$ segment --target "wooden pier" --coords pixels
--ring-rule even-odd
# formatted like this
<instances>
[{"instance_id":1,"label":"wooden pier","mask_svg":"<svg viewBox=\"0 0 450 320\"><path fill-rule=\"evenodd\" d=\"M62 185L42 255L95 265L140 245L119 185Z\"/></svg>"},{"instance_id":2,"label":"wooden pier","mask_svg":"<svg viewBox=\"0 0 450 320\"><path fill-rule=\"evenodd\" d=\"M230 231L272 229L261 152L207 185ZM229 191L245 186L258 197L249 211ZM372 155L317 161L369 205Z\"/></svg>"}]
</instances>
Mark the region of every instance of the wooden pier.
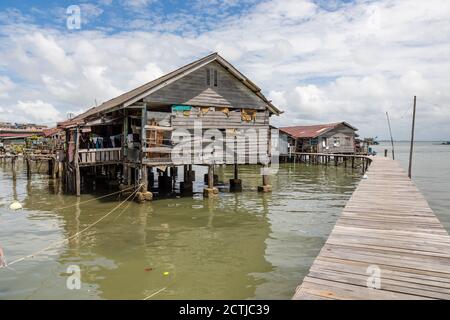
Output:
<instances>
[{"instance_id":1,"label":"wooden pier","mask_svg":"<svg viewBox=\"0 0 450 320\"><path fill-rule=\"evenodd\" d=\"M450 299L450 237L431 209L421 193L396 161L381 157L374 157L367 173L367 179L362 180L348 202L330 235L303 281L298 287L293 299Z\"/></svg>"}]
</instances>

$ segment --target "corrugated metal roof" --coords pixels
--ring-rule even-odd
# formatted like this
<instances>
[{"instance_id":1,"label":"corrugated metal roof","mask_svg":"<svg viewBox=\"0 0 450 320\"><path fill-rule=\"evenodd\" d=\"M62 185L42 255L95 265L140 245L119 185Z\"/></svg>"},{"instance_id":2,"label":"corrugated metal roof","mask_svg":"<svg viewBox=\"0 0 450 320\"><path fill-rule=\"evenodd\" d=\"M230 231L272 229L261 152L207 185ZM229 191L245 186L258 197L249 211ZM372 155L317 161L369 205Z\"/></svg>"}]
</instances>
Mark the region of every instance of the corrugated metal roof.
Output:
<instances>
[{"instance_id":1,"label":"corrugated metal roof","mask_svg":"<svg viewBox=\"0 0 450 320\"><path fill-rule=\"evenodd\" d=\"M0 133L0 138L6 139L11 138L11 139L14 138L30 137L34 135L41 135L38 133Z\"/></svg>"},{"instance_id":2,"label":"corrugated metal roof","mask_svg":"<svg viewBox=\"0 0 450 320\"><path fill-rule=\"evenodd\" d=\"M359 130L358 129L345 122L336 122L338 123L321 124L315 125L301 126L297 126L285 127L279 128L279 130L288 134L295 138L314 138L319 136L324 133L337 127L340 125L344 125L356 131Z\"/></svg>"},{"instance_id":3,"label":"corrugated metal roof","mask_svg":"<svg viewBox=\"0 0 450 320\"><path fill-rule=\"evenodd\" d=\"M43 131L43 135L46 137L52 136L53 135L63 130L61 129L56 127L54 128L44 129Z\"/></svg>"},{"instance_id":4,"label":"corrugated metal roof","mask_svg":"<svg viewBox=\"0 0 450 320\"><path fill-rule=\"evenodd\" d=\"M153 89L158 89L168 84L170 80L189 73L204 65L205 65L215 60L231 73L238 78L251 90L266 103L273 113L278 114L283 113L278 109L261 93L261 89L242 74L217 53L213 53L169 73L121 95L103 103L99 107L94 107L68 121L58 123L58 126L62 127L66 127L82 123L85 118L108 111L114 108L121 107L125 104L131 104L135 102L134 100L140 100L142 95L149 95L147 92Z\"/></svg>"}]
</instances>

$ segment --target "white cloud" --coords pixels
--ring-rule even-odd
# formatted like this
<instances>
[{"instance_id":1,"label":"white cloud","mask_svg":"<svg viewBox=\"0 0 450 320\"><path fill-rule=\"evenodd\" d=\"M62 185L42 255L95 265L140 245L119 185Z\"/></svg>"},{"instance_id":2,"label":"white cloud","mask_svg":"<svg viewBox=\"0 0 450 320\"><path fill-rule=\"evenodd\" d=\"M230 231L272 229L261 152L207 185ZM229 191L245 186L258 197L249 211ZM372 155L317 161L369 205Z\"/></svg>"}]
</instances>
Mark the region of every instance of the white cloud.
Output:
<instances>
[{"instance_id":1,"label":"white cloud","mask_svg":"<svg viewBox=\"0 0 450 320\"><path fill-rule=\"evenodd\" d=\"M44 102L40 100L36 100L34 101L18 101L17 105L14 107L15 111L20 112L22 116L25 116L32 120L33 122L44 123L61 120L61 115L59 111L52 105Z\"/></svg>"},{"instance_id":2,"label":"white cloud","mask_svg":"<svg viewBox=\"0 0 450 320\"><path fill-rule=\"evenodd\" d=\"M345 120L360 128L361 135L387 137L385 111L390 113L398 138L407 138L409 134L409 120L405 111L410 107L413 95L418 95L418 139L448 139L450 116L450 91L447 87L450 80L450 19L450 2L445 0L413 1L387 0L327 4L324 10L324 1L290 0L271 0L256 4L240 15L204 22L210 29L199 32L189 32L181 36L177 32L202 23L196 12L188 13L182 23L152 15L145 21L128 21L127 25L146 29L107 34L101 31L83 30L69 33L65 30L47 29L27 24L16 15L14 22L8 21L0 31L0 102L1 106L16 105L18 101L42 101L56 107L62 116L69 110L86 109L94 104L94 98L100 103L213 51L217 51L260 86L267 95L286 112L279 118L274 118L274 123L279 125ZM149 5L151 1L128 1L128 6L136 8ZM232 0L222 5L232 8L236 2ZM200 0L196 6L209 6Z\"/></svg>"},{"instance_id":3,"label":"white cloud","mask_svg":"<svg viewBox=\"0 0 450 320\"><path fill-rule=\"evenodd\" d=\"M145 7L154 2L156 1L154 0L122 0L122 4L125 6L130 7L134 9L139 9Z\"/></svg>"},{"instance_id":4,"label":"white cloud","mask_svg":"<svg viewBox=\"0 0 450 320\"><path fill-rule=\"evenodd\" d=\"M8 77L4 76L0 76L0 99L9 97L9 91L11 91L15 86L14 84Z\"/></svg>"}]
</instances>

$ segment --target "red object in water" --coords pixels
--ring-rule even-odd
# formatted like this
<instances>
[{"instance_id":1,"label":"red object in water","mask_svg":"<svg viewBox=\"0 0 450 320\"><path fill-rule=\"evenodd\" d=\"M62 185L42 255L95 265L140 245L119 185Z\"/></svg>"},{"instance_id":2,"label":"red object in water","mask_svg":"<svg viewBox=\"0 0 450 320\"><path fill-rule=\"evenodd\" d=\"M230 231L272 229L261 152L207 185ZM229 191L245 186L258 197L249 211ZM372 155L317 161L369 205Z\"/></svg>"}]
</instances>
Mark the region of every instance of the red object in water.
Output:
<instances>
[{"instance_id":1,"label":"red object in water","mask_svg":"<svg viewBox=\"0 0 450 320\"><path fill-rule=\"evenodd\" d=\"M150 267L148 267L143 270L147 271L151 271L154 269Z\"/></svg>"}]
</instances>

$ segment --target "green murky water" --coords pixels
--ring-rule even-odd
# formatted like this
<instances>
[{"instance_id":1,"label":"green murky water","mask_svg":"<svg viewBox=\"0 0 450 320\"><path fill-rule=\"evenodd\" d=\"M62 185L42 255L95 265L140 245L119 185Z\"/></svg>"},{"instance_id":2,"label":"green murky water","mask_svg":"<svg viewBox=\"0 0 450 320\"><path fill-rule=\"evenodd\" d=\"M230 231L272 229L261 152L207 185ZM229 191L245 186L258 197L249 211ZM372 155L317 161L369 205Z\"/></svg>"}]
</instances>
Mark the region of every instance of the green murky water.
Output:
<instances>
[{"instance_id":1,"label":"green murky water","mask_svg":"<svg viewBox=\"0 0 450 320\"><path fill-rule=\"evenodd\" d=\"M204 167L194 167L197 172L194 197L162 199L141 205L129 202L92 228L70 242L14 265L9 269L0 269L0 299L142 299L160 291L151 299L289 299L304 276L327 237L343 207L355 188L360 178L360 172L349 168L283 164L276 176L272 178L273 192L269 194L258 194L256 189L260 181L259 168L255 166L240 167L240 176L243 181L244 193L233 194L222 188L218 199L202 199ZM34 174L28 183L20 160L17 177L13 182L10 164L0 166L0 243L9 262L77 233L104 215L120 202L115 198L102 199L64 209L59 208L94 198L94 195L83 195L80 200L58 192L58 186L44 174ZM67 290L67 267L77 265L81 270L81 290ZM232 168L218 168L219 181L226 181L233 176ZM15 198L25 206L21 211L11 211L8 206Z\"/></svg>"}]
</instances>

